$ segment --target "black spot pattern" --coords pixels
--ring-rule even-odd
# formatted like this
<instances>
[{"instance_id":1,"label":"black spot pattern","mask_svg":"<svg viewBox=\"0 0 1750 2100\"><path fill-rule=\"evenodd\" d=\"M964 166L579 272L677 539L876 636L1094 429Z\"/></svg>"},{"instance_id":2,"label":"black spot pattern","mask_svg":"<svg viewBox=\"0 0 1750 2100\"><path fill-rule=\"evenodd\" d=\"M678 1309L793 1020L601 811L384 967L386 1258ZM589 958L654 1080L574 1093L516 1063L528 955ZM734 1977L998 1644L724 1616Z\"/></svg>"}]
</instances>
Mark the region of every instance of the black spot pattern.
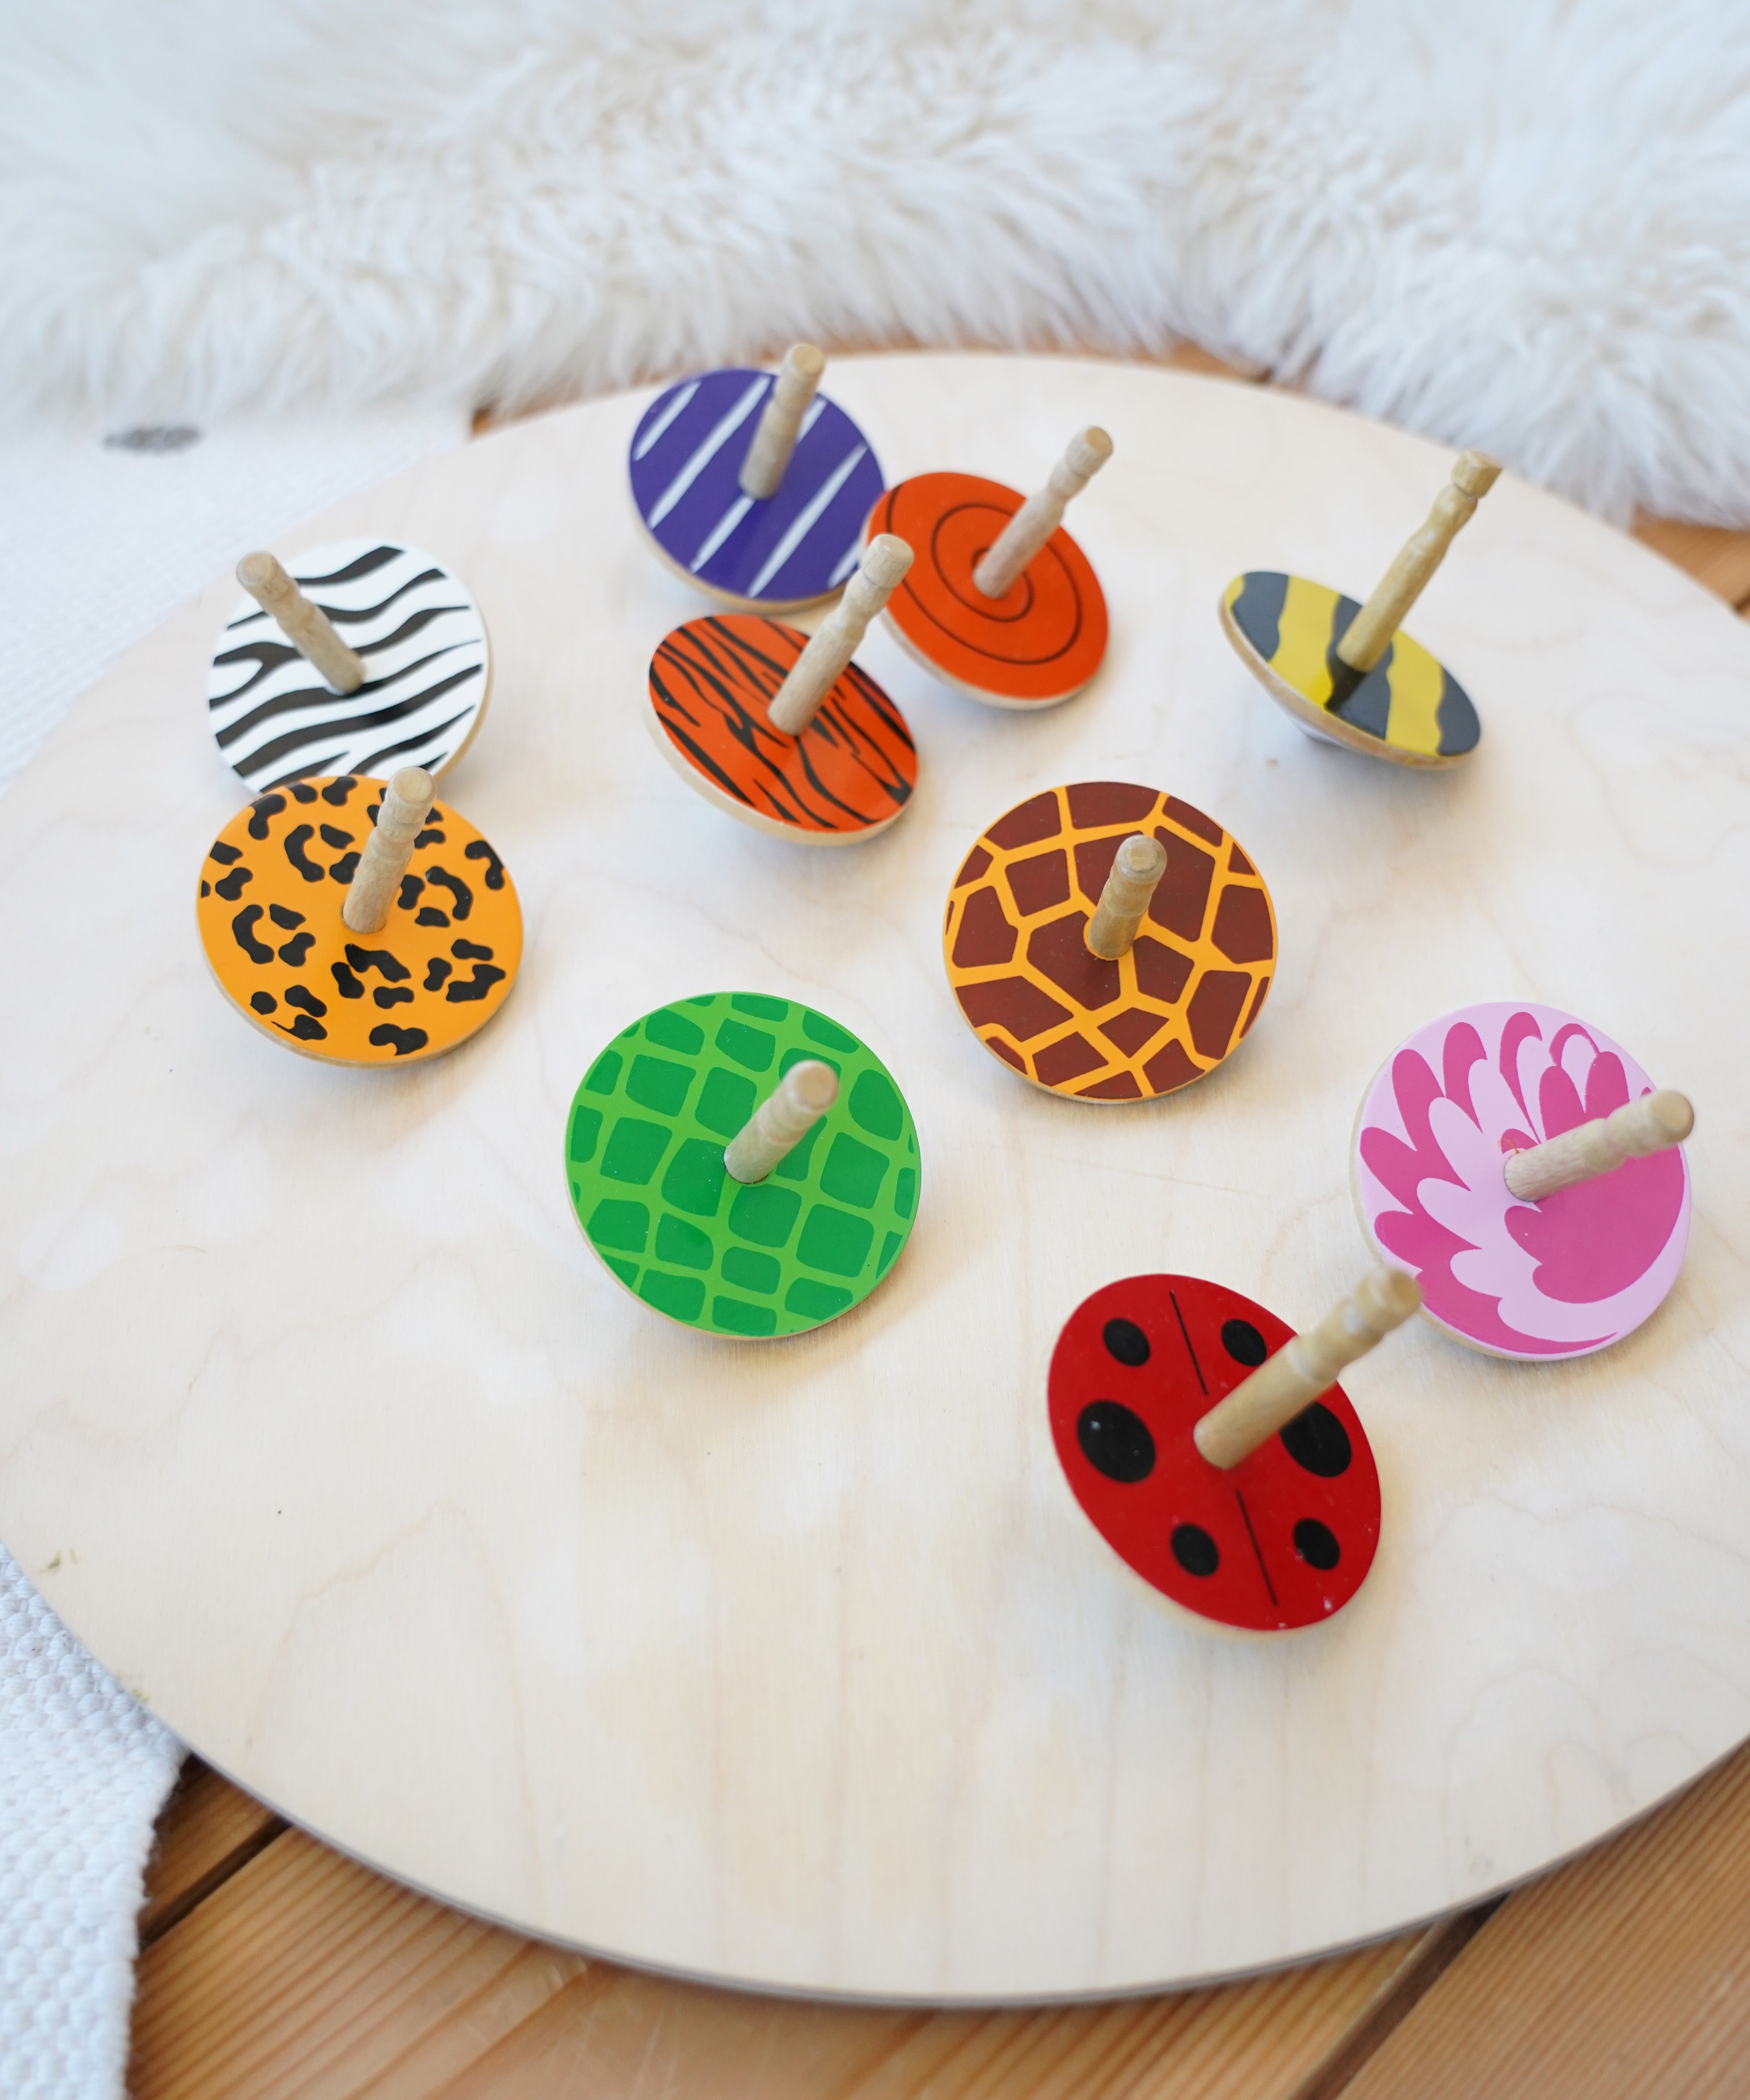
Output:
<instances>
[{"instance_id":1,"label":"black spot pattern","mask_svg":"<svg viewBox=\"0 0 1750 2100\"><path fill-rule=\"evenodd\" d=\"M1148 1361L1151 1349L1146 1335L1139 1326L1127 1319L1115 1318L1106 1322L1102 1335L1106 1352L1117 1361L1131 1367L1139 1367Z\"/></svg>"},{"instance_id":2,"label":"black spot pattern","mask_svg":"<svg viewBox=\"0 0 1750 2100\"><path fill-rule=\"evenodd\" d=\"M305 850L306 844L314 836L314 827L308 824L301 824L295 827L286 835L283 843L286 855L292 866L306 882L321 882L324 878L326 871L309 858Z\"/></svg>"},{"instance_id":3,"label":"black spot pattern","mask_svg":"<svg viewBox=\"0 0 1750 2100\"><path fill-rule=\"evenodd\" d=\"M302 781L288 783L287 792L300 804L306 805L315 802L317 799L317 790Z\"/></svg>"},{"instance_id":4,"label":"black spot pattern","mask_svg":"<svg viewBox=\"0 0 1750 2100\"><path fill-rule=\"evenodd\" d=\"M315 938L312 933L306 931L297 934L277 950L279 960L289 967L294 968L302 968Z\"/></svg>"},{"instance_id":5,"label":"black spot pattern","mask_svg":"<svg viewBox=\"0 0 1750 2100\"><path fill-rule=\"evenodd\" d=\"M326 1039L327 1032L320 1021L308 1013L299 1012L289 1032L299 1040L311 1041ZM284 1026L276 1022L275 1026Z\"/></svg>"},{"instance_id":6,"label":"black spot pattern","mask_svg":"<svg viewBox=\"0 0 1750 2100\"><path fill-rule=\"evenodd\" d=\"M344 805L357 784L356 777L349 775L343 775L337 778L321 791L322 799L333 806L338 807ZM331 839L330 844L337 843Z\"/></svg>"},{"instance_id":7,"label":"black spot pattern","mask_svg":"<svg viewBox=\"0 0 1750 2100\"><path fill-rule=\"evenodd\" d=\"M404 986L380 986L373 989L372 998L375 1004L380 1008L387 1009L400 1004L411 1004L414 997L413 990Z\"/></svg>"},{"instance_id":8,"label":"black spot pattern","mask_svg":"<svg viewBox=\"0 0 1750 2100\"><path fill-rule=\"evenodd\" d=\"M273 960L273 950L254 938L253 929L263 915L260 906L250 905L243 908L231 920L231 929L235 940L253 964L265 964Z\"/></svg>"},{"instance_id":9,"label":"black spot pattern","mask_svg":"<svg viewBox=\"0 0 1750 2100\"><path fill-rule=\"evenodd\" d=\"M1195 1524L1185 1523L1176 1526L1169 1542L1175 1558L1188 1574L1204 1578L1215 1573L1221 1560L1216 1542L1207 1531Z\"/></svg>"},{"instance_id":10,"label":"black spot pattern","mask_svg":"<svg viewBox=\"0 0 1750 2100\"><path fill-rule=\"evenodd\" d=\"M446 1002L452 1004L477 1001L484 998L495 984L504 980L506 973L502 968L487 964L476 963L471 977L465 982L458 980L449 983L445 992Z\"/></svg>"},{"instance_id":11,"label":"black spot pattern","mask_svg":"<svg viewBox=\"0 0 1750 2100\"><path fill-rule=\"evenodd\" d=\"M360 857L360 852L355 849L343 855L341 859L332 864L328 871L331 878L349 886L356 875Z\"/></svg>"},{"instance_id":12,"label":"black spot pattern","mask_svg":"<svg viewBox=\"0 0 1750 2100\"><path fill-rule=\"evenodd\" d=\"M1148 1427L1134 1411L1119 1403L1102 1399L1083 1407L1077 1421L1078 1441L1087 1461L1104 1476L1122 1485L1134 1485L1148 1477L1156 1462L1156 1445Z\"/></svg>"},{"instance_id":13,"label":"black spot pattern","mask_svg":"<svg viewBox=\"0 0 1750 2100\"><path fill-rule=\"evenodd\" d=\"M210 849L209 858L224 866L228 866L241 857L241 849L226 841L220 840L215 842Z\"/></svg>"},{"instance_id":14,"label":"black spot pattern","mask_svg":"<svg viewBox=\"0 0 1750 2100\"><path fill-rule=\"evenodd\" d=\"M372 1029L368 1039L373 1047L393 1047L398 1058L423 1048L429 1039L426 1031L416 1027L403 1029L386 1022Z\"/></svg>"},{"instance_id":15,"label":"black spot pattern","mask_svg":"<svg viewBox=\"0 0 1750 2100\"><path fill-rule=\"evenodd\" d=\"M464 880L438 866L433 866L428 871L428 880L433 884L440 885L450 891L454 900L452 907L452 916L458 921L466 921L472 909L473 898L471 889Z\"/></svg>"},{"instance_id":16,"label":"black spot pattern","mask_svg":"<svg viewBox=\"0 0 1750 2100\"><path fill-rule=\"evenodd\" d=\"M1341 1556L1339 1544L1334 1534L1320 1521L1311 1518L1299 1520L1294 1528L1293 1537L1295 1551L1300 1558L1313 1567L1325 1572L1336 1567Z\"/></svg>"},{"instance_id":17,"label":"black spot pattern","mask_svg":"<svg viewBox=\"0 0 1750 2100\"><path fill-rule=\"evenodd\" d=\"M397 901L399 909L412 910L425 886L423 879L409 872L403 876Z\"/></svg>"},{"instance_id":18,"label":"black spot pattern","mask_svg":"<svg viewBox=\"0 0 1750 2100\"><path fill-rule=\"evenodd\" d=\"M337 851L350 845L354 836L351 832L324 823L320 827L320 836L328 847Z\"/></svg>"},{"instance_id":19,"label":"black spot pattern","mask_svg":"<svg viewBox=\"0 0 1750 2100\"><path fill-rule=\"evenodd\" d=\"M324 1016L328 1009L325 1004L302 985L294 985L286 990L284 996L287 1004L316 1017Z\"/></svg>"},{"instance_id":20,"label":"black spot pattern","mask_svg":"<svg viewBox=\"0 0 1750 2100\"><path fill-rule=\"evenodd\" d=\"M1232 1319L1224 1323L1221 1331L1222 1345L1232 1359L1249 1367L1255 1367L1263 1363L1268 1351L1263 1336L1256 1326L1244 1319Z\"/></svg>"},{"instance_id":21,"label":"black spot pattern","mask_svg":"<svg viewBox=\"0 0 1750 2100\"><path fill-rule=\"evenodd\" d=\"M1341 1419L1321 1403L1316 1401L1307 1407L1280 1432L1281 1440L1289 1456L1304 1470L1320 1478L1337 1478L1347 1470L1352 1457L1351 1441Z\"/></svg>"},{"instance_id":22,"label":"black spot pattern","mask_svg":"<svg viewBox=\"0 0 1750 2100\"><path fill-rule=\"evenodd\" d=\"M252 993L249 1003L253 1010L263 1017L277 1010L278 1002L271 992L262 990Z\"/></svg>"},{"instance_id":23,"label":"black spot pattern","mask_svg":"<svg viewBox=\"0 0 1750 2100\"><path fill-rule=\"evenodd\" d=\"M336 962L331 964L331 971L341 995L346 999L357 999L363 996L364 989L359 979L344 962Z\"/></svg>"},{"instance_id":24,"label":"black spot pattern","mask_svg":"<svg viewBox=\"0 0 1750 2100\"><path fill-rule=\"evenodd\" d=\"M434 928L447 928L452 923L448 915L434 907L429 905L421 908L414 922L419 926Z\"/></svg>"},{"instance_id":25,"label":"black spot pattern","mask_svg":"<svg viewBox=\"0 0 1750 2100\"><path fill-rule=\"evenodd\" d=\"M412 974L408 968L389 950L373 951L348 942L346 947L346 958L351 968L362 976L374 968L389 982L399 982Z\"/></svg>"},{"instance_id":26,"label":"black spot pattern","mask_svg":"<svg viewBox=\"0 0 1750 2100\"><path fill-rule=\"evenodd\" d=\"M460 960L491 960L493 954L491 946L473 943L464 938L459 938L452 943L451 953Z\"/></svg>"},{"instance_id":27,"label":"black spot pattern","mask_svg":"<svg viewBox=\"0 0 1750 2100\"><path fill-rule=\"evenodd\" d=\"M432 845L446 843L446 836L441 829L429 827L419 832L415 840L415 850L422 849Z\"/></svg>"},{"instance_id":28,"label":"black spot pattern","mask_svg":"<svg viewBox=\"0 0 1750 2100\"><path fill-rule=\"evenodd\" d=\"M276 902L268 907L269 916L276 925L284 930L289 931L304 924L305 915Z\"/></svg>"},{"instance_id":29,"label":"black spot pattern","mask_svg":"<svg viewBox=\"0 0 1750 2100\"><path fill-rule=\"evenodd\" d=\"M284 810L287 805L285 797L278 793L271 793L254 800L251 805L253 814L248 827L249 836L259 841L264 841L269 837L269 819Z\"/></svg>"},{"instance_id":30,"label":"black spot pattern","mask_svg":"<svg viewBox=\"0 0 1750 2100\"><path fill-rule=\"evenodd\" d=\"M453 965L443 957L434 957L430 960L423 988L429 991L439 990L452 972Z\"/></svg>"},{"instance_id":31,"label":"black spot pattern","mask_svg":"<svg viewBox=\"0 0 1750 2100\"><path fill-rule=\"evenodd\" d=\"M235 902L240 899L243 889L253 878L248 866L239 864L214 885L217 894L228 902Z\"/></svg>"},{"instance_id":32,"label":"black spot pattern","mask_svg":"<svg viewBox=\"0 0 1750 2100\"><path fill-rule=\"evenodd\" d=\"M485 859L487 865L483 878L485 888L495 893L503 888L505 878L503 866L495 851L484 839L476 839L465 849L465 859Z\"/></svg>"}]
</instances>

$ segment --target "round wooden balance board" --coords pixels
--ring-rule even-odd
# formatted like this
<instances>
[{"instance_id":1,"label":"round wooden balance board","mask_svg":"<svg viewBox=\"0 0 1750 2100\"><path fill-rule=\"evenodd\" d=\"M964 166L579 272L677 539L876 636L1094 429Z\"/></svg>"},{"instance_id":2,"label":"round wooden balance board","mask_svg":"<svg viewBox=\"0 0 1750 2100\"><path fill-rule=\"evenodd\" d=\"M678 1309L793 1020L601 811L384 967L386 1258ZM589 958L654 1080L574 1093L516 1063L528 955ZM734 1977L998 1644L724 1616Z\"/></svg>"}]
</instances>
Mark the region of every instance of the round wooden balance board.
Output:
<instances>
[{"instance_id":1,"label":"round wooden balance board","mask_svg":"<svg viewBox=\"0 0 1750 2100\"><path fill-rule=\"evenodd\" d=\"M944 2001L1135 1991L1291 1961L1471 1902L1618 1827L1750 1734L1749 1150L1733 1122L1750 1018L1750 632L1691 582L1592 518L1506 479L1416 611L1417 634L1461 670L1490 726L1474 759L1446 774L1383 766L1302 737L1233 655L1214 610L1227 580L1262 562L1338 578L1379 573L1452 454L1288 395L1101 362L941 356L835 363L830 382L898 476L943 462L1023 482L1091 421L1117 442L1073 518L1113 611L1107 663L1079 701L1029 718L955 703L876 626L858 658L907 714L923 758L906 820L856 853L811 855L723 820L660 762L642 721L650 655L698 602L650 558L615 492L646 396L593 404L496 434L311 522L287 547L377 533L440 549L478 594L501 661L491 733L469 757L465 810L514 874L528 936L518 986L494 1024L450 1056L397 1072L327 1069L251 1033L213 990L192 921L191 878L238 796L191 707L236 586L224 577L117 664L0 804L1 1361L0 1538L97 1656L208 1758L346 1850L478 1912L629 1961L794 1990ZM1204 1277L1303 1326L1353 1288L1369 1260L1347 1192L1349 1133L1372 1074L1414 1029L1466 1002L1524 996L1586 1017L1695 1103L1693 1226L1685 1265L1660 1312L1613 1348L1563 1364L1501 1363L1413 1321L1342 1377L1379 1470L1382 1534L1367 1582L1328 1623L1264 1640L1223 1641L1153 1607L1091 1533L1053 1453L1046 1377L1060 1331L1095 1290L1144 1273ZM562 1169L566 1116L580 1074L629 1019L717 986L806 1003L866 1043L904 1091L928 1170L910 1245L870 1299L812 1334L754 1346L689 1330L636 1302L584 1245ZM1280 974L1240 1054L1170 1099L1093 1110L1025 1087L968 1031L941 974L941 907L980 827L1053 782L1153 782L1219 818L1267 874L1280 924Z\"/></svg>"},{"instance_id":2,"label":"round wooden balance board","mask_svg":"<svg viewBox=\"0 0 1750 2100\"><path fill-rule=\"evenodd\" d=\"M295 549L286 562L290 574L366 662L366 682L349 695L333 691L253 598L240 593L214 643L207 688L209 726L225 761L256 792L313 775L386 777L401 766L420 765L437 777L461 757L485 717L492 682L490 645L482 615L465 586L435 558L416 547L371 535Z\"/></svg>"}]
</instances>

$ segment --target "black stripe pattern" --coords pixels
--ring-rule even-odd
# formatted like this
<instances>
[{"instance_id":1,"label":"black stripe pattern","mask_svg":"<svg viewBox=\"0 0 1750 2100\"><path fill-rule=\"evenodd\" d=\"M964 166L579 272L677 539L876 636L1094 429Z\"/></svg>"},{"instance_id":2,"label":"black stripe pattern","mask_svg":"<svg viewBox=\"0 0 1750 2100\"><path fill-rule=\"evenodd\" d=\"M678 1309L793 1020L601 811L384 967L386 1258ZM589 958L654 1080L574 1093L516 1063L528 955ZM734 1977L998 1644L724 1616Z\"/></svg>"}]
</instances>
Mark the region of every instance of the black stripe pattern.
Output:
<instances>
[{"instance_id":1,"label":"black stripe pattern","mask_svg":"<svg viewBox=\"0 0 1750 2100\"><path fill-rule=\"evenodd\" d=\"M288 565L297 581L367 664L365 682L350 695L333 691L263 611L246 597L237 607L214 653L209 688L209 720L222 755L256 792L313 775L342 774L381 777L403 765L421 765L436 774L458 753L472 732L487 690L490 654L483 622L472 598L455 577L422 550L384 540L356 539L312 548Z\"/></svg>"}]
</instances>

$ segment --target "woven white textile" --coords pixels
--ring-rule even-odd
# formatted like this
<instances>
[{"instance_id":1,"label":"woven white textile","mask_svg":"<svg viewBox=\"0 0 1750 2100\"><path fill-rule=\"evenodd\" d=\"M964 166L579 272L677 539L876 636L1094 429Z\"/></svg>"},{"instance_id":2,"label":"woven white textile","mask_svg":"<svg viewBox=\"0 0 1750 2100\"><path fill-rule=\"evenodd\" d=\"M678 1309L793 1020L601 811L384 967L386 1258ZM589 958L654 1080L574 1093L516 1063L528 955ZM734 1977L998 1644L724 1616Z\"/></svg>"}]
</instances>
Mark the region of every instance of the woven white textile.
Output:
<instances>
[{"instance_id":1,"label":"woven white textile","mask_svg":"<svg viewBox=\"0 0 1750 2100\"><path fill-rule=\"evenodd\" d=\"M12 778L55 720L115 656L253 545L297 545L281 536L304 515L464 439L467 424L458 411L345 420L223 426L179 450L152 452L103 446L100 429L41 427L0 440L0 571L7 577L7 612L0 629L0 788ZM55 1618L4 1548L0 1546L0 2095L6 2100L112 2100L123 2090L143 1872L157 1815L183 1756L182 1745L101 1668ZM190 693L188 735L202 735L203 694ZM55 1575L35 1570L51 1595Z\"/></svg>"}]
</instances>

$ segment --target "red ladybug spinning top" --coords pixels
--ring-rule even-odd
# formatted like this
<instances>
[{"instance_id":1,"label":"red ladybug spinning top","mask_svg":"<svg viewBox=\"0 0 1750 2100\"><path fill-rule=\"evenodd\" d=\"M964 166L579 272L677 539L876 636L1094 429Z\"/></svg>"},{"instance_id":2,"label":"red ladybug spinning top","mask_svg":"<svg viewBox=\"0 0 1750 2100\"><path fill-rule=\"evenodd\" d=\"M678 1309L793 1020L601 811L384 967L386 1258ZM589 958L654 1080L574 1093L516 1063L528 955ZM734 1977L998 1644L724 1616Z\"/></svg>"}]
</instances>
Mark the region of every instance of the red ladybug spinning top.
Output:
<instances>
[{"instance_id":1,"label":"red ladybug spinning top","mask_svg":"<svg viewBox=\"0 0 1750 2100\"><path fill-rule=\"evenodd\" d=\"M1316 1327L1301 1335L1241 1294L1193 1277L1161 1274L1130 1277L1100 1289L1078 1306L1059 1336L1048 1378L1049 1408L1056 1450L1077 1501L1109 1545L1157 1593L1213 1625L1249 1633L1282 1630L1316 1624L1347 1604L1365 1579L1378 1542L1381 1508L1378 1473L1364 1429L1335 1375L1417 1309L1421 1293L1404 1272L1382 1266Z\"/></svg>"}]
</instances>

